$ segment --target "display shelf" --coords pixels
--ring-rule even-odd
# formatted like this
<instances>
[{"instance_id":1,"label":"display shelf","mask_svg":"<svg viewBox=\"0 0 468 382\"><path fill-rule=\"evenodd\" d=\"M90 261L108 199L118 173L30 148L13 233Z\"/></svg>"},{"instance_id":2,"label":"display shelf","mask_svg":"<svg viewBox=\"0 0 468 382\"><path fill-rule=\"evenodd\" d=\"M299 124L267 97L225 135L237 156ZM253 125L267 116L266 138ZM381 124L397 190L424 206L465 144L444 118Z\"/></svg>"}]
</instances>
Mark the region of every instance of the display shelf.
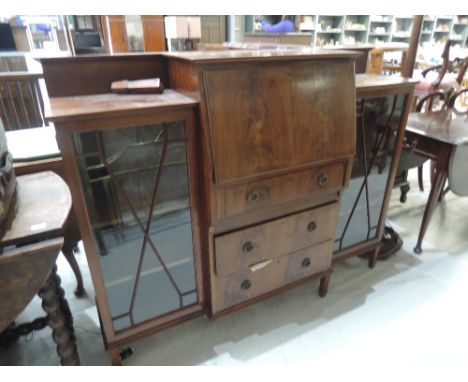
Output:
<instances>
[{"instance_id":1,"label":"display shelf","mask_svg":"<svg viewBox=\"0 0 468 382\"><path fill-rule=\"evenodd\" d=\"M344 44L394 42L409 42L413 25L414 16L406 15L399 15L395 16L389 15L341 15L337 16L327 15L301 15L298 25L301 32L310 32L312 36L311 46L318 46ZM420 40L420 44L439 44L450 38L463 47L467 47L468 27L468 15L426 15L424 17Z\"/></svg>"},{"instance_id":2,"label":"display shelf","mask_svg":"<svg viewBox=\"0 0 468 382\"><path fill-rule=\"evenodd\" d=\"M414 17L410 16L397 16L394 21L392 28L392 36L391 40L394 41L404 42L408 42L410 37L413 24Z\"/></svg>"}]
</instances>

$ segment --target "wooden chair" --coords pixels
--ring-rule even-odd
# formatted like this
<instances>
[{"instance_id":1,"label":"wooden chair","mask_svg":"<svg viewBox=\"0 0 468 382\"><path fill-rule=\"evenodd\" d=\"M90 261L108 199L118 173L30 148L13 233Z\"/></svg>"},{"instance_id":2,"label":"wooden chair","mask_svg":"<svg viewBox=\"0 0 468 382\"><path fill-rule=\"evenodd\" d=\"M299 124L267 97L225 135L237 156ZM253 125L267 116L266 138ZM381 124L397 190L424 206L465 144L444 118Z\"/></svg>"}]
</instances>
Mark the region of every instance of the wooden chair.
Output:
<instances>
[{"instance_id":1,"label":"wooden chair","mask_svg":"<svg viewBox=\"0 0 468 382\"><path fill-rule=\"evenodd\" d=\"M400 187L400 202L405 203L407 199L407 193L409 192L410 188L408 181L407 182L408 171L413 168L418 168L418 184L420 191L424 191L423 180L423 165L429 158L414 153L414 146L407 144L407 140L405 136L395 180L394 187ZM448 94L442 91L436 91L425 96L419 100L415 108L415 112L423 112L423 107L432 108L434 104L432 100L436 99L444 103L448 100ZM432 111L430 109L424 111Z\"/></svg>"},{"instance_id":2,"label":"wooden chair","mask_svg":"<svg viewBox=\"0 0 468 382\"><path fill-rule=\"evenodd\" d=\"M428 68L421 72L421 77L416 77L420 82L416 85L414 93L415 99L416 97L415 103L427 96L437 91L442 91L448 93L456 92L460 91L462 82L468 66L468 56L464 58L457 58L452 61L449 60L450 48L454 41L451 40L447 40L442 53L442 63ZM429 98L426 103L427 107L426 110L432 110L433 98Z\"/></svg>"},{"instance_id":3,"label":"wooden chair","mask_svg":"<svg viewBox=\"0 0 468 382\"><path fill-rule=\"evenodd\" d=\"M44 116L44 102L40 87L39 80L43 78L42 73L19 72L8 72L6 73L0 73L0 114L6 131L36 127L47 125Z\"/></svg>"},{"instance_id":4,"label":"wooden chair","mask_svg":"<svg viewBox=\"0 0 468 382\"><path fill-rule=\"evenodd\" d=\"M0 121L3 125L7 136L9 150L13 157L16 175L30 174L42 171L53 171L66 180L66 174L64 169L61 155L55 137L55 128L47 124L44 117L44 102L39 84L39 80L43 78L42 73L13 72L9 73L0 73ZM62 251L70 265L77 279L77 287L74 294L80 297L84 296L85 292L81 273L73 252L81 238L73 210L64 231L64 244Z\"/></svg>"},{"instance_id":5,"label":"wooden chair","mask_svg":"<svg viewBox=\"0 0 468 382\"><path fill-rule=\"evenodd\" d=\"M0 241L0 245L4 250L0 257L0 333L0 342L4 343L15 339L20 335L43 327L47 324L52 328L52 337L57 345L57 352L63 365L79 365L80 361L77 353L72 316L57 274L55 262L63 243L62 233L71 208L71 196L67 185L59 176L51 172L17 176L17 205L16 214L8 230ZM35 320L30 324L24 324L17 326L12 322L34 297L37 292L42 300L42 307L47 313L46 317Z\"/></svg>"},{"instance_id":6,"label":"wooden chair","mask_svg":"<svg viewBox=\"0 0 468 382\"><path fill-rule=\"evenodd\" d=\"M53 126L44 126L44 127L24 129L6 132L9 150L13 156L15 172L18 176L37 173L43 171L53 171L66 181L66 174L63 165L61 154L58 148L55 136L55 130ZM76 296L81 297L85 295L85 291L81 272L75 257L74 252L81 238L74 211L72 210L63 230L64 243L62 251L73 271L77 280L77 287L75 291Z\"/></svg>"}]
</instances>

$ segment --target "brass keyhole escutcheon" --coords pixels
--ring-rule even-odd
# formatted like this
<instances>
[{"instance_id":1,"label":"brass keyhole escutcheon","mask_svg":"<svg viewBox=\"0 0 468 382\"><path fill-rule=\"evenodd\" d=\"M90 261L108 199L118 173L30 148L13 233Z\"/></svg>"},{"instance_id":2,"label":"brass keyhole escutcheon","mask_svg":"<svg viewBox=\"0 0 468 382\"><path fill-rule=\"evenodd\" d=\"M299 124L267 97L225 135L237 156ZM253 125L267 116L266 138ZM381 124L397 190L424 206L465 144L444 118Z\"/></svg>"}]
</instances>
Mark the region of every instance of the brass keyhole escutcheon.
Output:
<instances>
[{"instance_id":1,"label":"brass keyhole escutcheon","mask_svg":"<svg viewBox=\"0 0 468 382\"><path fill-rule=\"evenodd\" d=\"M241 287L244 290L246 290L250 288L251 286L251 281L247 279L242 282Z\"/></svg>"},{"instance_id":2,"label":"brass keyhole escutcheon","mask_svg":"<svg viewBox=\"0 0 468 382\"><path fill-rule=\"evenodd\" d=\"M318 182L319 186L323 187L327 184L328 178L328 176L324 174L321 174L318 179Z\"/></svg>"},{"instance_id":3,"label":"brass keyhole escutcheon","mask_svg":"<svg viewBox=\"0 0 468 382\"><path fill-rule=\"evenodd\" d=\"M247 199L249 203L256 203L259 199L259 192L257 191L253 191L249 193L248 192Z\"/></svg>"},{"instance_id":4,"label":"brass keyhole escutcheon","mask_svg":"<svg viewBox=\"0 0 468 382\"><path fill-rule=\"evenodd\" d=\"M245 253L249 253L248 252L252 251L253 247L253 245L251 241L247 241L247 243L246 241L242 247L242 251Z\"/></svg>"},{"instance_id":5,"label":"brass keyhole escutcheon","mask_svg":"<svg viewBox=\"0 0 468 382\"><path fill-rule=\"evenodd\" d=\"M307 227L308 231L310 232L314 231L317 227L317 224L313 221L309 223Z\"/></svg>"},{"instance_id":6,"label":"brass keyhole escutcheon","mask_svg":"<svg viewBox=\"0 0 468 382\"><path fill-rule=\"evenodd\" d=\"M310 266L311 262L309 258L305 258L304 260L303 258L302 264L301 262L302 267L306 268Z\"/></svg>"}]
</instances>

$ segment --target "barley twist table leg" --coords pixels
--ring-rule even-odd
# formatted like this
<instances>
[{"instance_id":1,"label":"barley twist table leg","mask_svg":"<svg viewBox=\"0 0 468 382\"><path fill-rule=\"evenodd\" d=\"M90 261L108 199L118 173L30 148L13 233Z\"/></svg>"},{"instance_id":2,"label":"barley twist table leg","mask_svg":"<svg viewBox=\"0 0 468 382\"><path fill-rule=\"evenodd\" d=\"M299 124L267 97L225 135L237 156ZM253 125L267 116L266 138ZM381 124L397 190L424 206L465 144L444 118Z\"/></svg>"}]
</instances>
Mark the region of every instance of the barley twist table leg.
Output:
<instances>
[{"instance_id":1,"label":"barley twist table leg","mask_svg":"<svg viewBox=\"0 0 468 382\"><path fill-rule=\"evenodd\" d=\"M74 330L73 321L73 317L70 310L68 302L65 298L65 292L61 285L61 278L55 271L52 275L55 283L57 296L60 304L60 308L64 316L66 324L70 332L71 339L74 343L76 340Z\"/></svg>"},{"instance_id":2,"label":"barley twist table leg","mask_svg":"<svg viewBox=\"0 0 468 382\"><path fill-rule=\"evenodd\" d=\"M39 295L42 300L42 308L47 314L47 319L49 327L52 329L52 336L54 341L57 345L57 352L61 360L61 365L79 365L80 362L75 343L72 339L74 336L69 327L73 327L72 322L65 317L69 314L62 312L65 304L60 302L61 299L58 295L59 284L57 287L56 272L57 269L55 265L51 274L43 286L39 291ZM66 301L63 295L62 299Z\"/></svg>"}]
</instances>

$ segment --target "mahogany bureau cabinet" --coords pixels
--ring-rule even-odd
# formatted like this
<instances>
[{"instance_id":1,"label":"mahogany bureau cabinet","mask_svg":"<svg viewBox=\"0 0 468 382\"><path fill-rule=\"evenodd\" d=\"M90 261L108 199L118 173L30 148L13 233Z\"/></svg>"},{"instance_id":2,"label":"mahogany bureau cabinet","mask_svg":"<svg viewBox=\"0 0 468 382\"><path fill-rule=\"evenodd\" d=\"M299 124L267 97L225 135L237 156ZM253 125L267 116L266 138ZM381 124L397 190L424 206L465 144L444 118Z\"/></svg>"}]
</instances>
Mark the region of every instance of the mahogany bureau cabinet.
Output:
<instances>
[{"instance_id":1,"label":"mahogany bureau cabinet","mask_svg":"<svg viewBox=\"0 0 468 382\"><path fill-rule=\"evenodd\" d=\"M320 279L319 295L325 296L332 266L332 255L340 206L340 196L349 183L355 151L356 123L354 60L357 53L313 50L292 51L202 52L55 58L41 60L50 101L46 116L55 125L58 143L71 179L71 189L93 282L104 341L114 364L119 363L119 349L130 342L205 312L211 317L216 317L311 279ZM117 95L109 93L111 81L159 77L167 87L162 95Z\"/></svg>"},{"instance_id":2,"label":"mahogany bureau cabinet","mask_svg":"<svg viewBox=\"0 0 468 382\"><path fill-rule=\"evenodd\" d=\"M320 295L325 296L331 269L333 242L338 214L340 193L348 184L355 147L355 112L354 53L318 51L312 53L279 51L225 51L221 52L177 53L167 54L171 87L195 95L200 100L201 149L203 168L202 179L205 228L202 237L207 263L205 276L207 283L209 313L217 316L311 278L320 278Z\"/></svg>"}]
</instances>

